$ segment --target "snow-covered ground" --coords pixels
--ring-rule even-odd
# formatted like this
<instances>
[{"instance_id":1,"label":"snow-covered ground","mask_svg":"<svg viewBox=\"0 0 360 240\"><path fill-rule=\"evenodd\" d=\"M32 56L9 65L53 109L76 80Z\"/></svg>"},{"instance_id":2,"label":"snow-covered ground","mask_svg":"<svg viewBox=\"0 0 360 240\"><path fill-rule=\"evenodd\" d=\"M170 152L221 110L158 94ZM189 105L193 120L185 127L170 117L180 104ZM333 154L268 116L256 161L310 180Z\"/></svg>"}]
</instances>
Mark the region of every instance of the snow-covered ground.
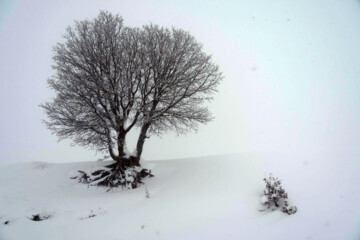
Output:
<instances>
[{"instance_id":1,"label":"snow-covered ground","mask_svg":"<svg viewBox=\"0 0 360 240\"><path fill-rule=\"evenodd\" d=\"M151 197L146 199L145 187L132 190L112 190L107 193L105 188L89 187L69 178L76 175L77 170L87 170L107 163L101 162L61 163L46 163L40 162L5 165L0 166L0 240L29 239L60 239L115 239L256 239L360 239L360 160L358 155L321 155L239 154L237 155L215 156L187 159L160 161L144 161L143 165L153 170L155 177L147 180L146 185ZM290 204L298 206L297 214L289 216L279 211L267 212L260 212L260 201L265 185L262 179L270 173L281 179L284 189L288 192ZM51 215L49 219L39 222L28 220L34 214Z\"/></svg>"}]
</instances>

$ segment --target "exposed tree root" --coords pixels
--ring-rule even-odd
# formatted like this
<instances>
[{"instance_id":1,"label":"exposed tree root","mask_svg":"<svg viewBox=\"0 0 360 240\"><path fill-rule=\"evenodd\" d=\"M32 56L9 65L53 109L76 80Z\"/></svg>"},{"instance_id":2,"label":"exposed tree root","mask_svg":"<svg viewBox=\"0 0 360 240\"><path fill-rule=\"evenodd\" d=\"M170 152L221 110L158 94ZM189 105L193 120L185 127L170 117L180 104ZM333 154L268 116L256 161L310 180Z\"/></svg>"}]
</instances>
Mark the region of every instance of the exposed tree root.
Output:
<instances>
[{"instance_id":1,"label":"exposed tree root","mask_svg":"<svg viewBox=\"0 0 360 240\"><path fill-rule=\"evenodd\" d=\"M90 173L86 173L85 171L79 171L79 176L71 178L74 179L78 179L82 183L86 183L95 186L100 186L112 188L115 187L120 187L130 189L134 189L138 187L143 184L143 179L150 177L154 177L150 170L143 168L140 166L136 166L130 161L123 161L121 165L117 162L104 167Z\"/></svg>"}]
</instances>

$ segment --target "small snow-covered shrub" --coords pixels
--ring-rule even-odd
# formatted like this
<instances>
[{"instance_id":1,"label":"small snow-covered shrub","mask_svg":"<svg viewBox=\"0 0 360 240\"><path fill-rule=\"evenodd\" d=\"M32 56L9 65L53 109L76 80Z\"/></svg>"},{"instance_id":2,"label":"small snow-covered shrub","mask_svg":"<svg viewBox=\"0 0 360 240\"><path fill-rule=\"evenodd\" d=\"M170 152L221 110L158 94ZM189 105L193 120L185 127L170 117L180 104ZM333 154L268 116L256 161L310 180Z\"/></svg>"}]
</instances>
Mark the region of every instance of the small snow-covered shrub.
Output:
<instances>
[{"instance_id":1,"label":"small snow-covered shrub","mask_svg":"<svg viewBox=\"0 0 360 240\"><path fill-rule=\"evenodd\" d=\"M288 195L281 185L281 180L272 176L272 174L270 174L268 178L264 178L263 180L265 181L266 187L264 191L264 194L261 199L261 203L268 208L277 208L281 207L281 211L290 215L296 213L298 207L294 206L289 206L288 201L287 203Z\"/></svg>"},{"instance_id":2,"label":"small snow-covered shrub","mask_svg":"<svg viewBox=\"0 0 360 240\"><path fill-rule=\"evenodd\" d=\"M52 215L40 214L34 214L36 215L31 215L33 216L29 217L30 220L35 221L42 221L50 218L51 216Z\"/></svg>"},{"instance_id":3,"label":"small snow-covered shrub","mask_svg":"<svg viewBox=\"0 0 360 240\"><path fill-rule=\"evenodd\" d=\"M281 211L288 214L289 215L293 214L297 212L297 207L295 206L289 206L288 202L286 201L284 201L284 205L282 207Z\"/></svg>"}]
</instances>

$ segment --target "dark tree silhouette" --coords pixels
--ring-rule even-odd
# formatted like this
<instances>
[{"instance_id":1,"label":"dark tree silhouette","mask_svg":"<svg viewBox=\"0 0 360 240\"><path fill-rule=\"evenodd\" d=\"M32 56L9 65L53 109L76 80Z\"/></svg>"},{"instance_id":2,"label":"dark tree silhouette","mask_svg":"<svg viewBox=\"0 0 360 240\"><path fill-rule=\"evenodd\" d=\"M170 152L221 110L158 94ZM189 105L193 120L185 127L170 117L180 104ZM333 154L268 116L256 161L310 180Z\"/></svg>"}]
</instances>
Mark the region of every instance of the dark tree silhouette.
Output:
<instances>
[{"instance_id":1,"label":"dark tree silhouette","mask_svg":"<svg viewBox=\"0 0 360 240\"><path fill-rule=\"evenodd\" d=\"M98 174L109 181L109 175L116 179L120 173L132 166L139 166L144 143L150 134L160 134L168 130L174 130L180 133L197 128L198 123L205 123L211 120L211 116L207 108L202 104L210 99L222 77L217 66L211 62L211 57L203 52L202 47L189 33L176 28L168 29L153 25L147 25L141 28L124 27L122 17L106 12L101 12L95 19L76 22L74 26L66 29L63 43L59 43L54 47L53 66L56 74L48 80L49 86L55 91L56 95L52 102L47 102L41 105L48 117L46 124L48 128L62 139L71 138L75 144L95 149L99 151L108 151L115 164L111 164L111 171L105 176ZM126 147L126 134L135 127L141 128L136 148L133 153L129 153ZM110 184L106 181L102 183Z\"/></svg>"}]
</instances>

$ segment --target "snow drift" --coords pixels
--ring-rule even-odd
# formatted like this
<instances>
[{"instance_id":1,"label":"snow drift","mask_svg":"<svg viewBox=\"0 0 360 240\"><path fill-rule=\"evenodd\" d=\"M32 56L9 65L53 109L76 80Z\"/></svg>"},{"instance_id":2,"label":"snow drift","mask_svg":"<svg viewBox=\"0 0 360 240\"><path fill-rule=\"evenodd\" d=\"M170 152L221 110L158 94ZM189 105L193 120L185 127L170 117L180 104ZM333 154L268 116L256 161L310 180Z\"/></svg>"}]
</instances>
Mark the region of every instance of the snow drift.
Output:
<instances>
[{"instance_id":1,"label":"snow drift","mask_svg":"<svg viewBox=\"0 0 360 240\"><path fill-rule=\"evenodd\" d=\"M106 193L107 188L87 186L71 179L79 169L93 169L110 162L52 163L39 162L4 165L0 167L0 240L31 239L175 239L341 239L359 239L360 220L359 196L360 170L359 156L349 155L326 156L321 155L239 154L163 161L144 161L143 165L154 173L155 177L146 180L146 185L134 190L113 189ZM265 212L258 211L265 208L259 203L265 188L263 178L270 173L281 179L284 187L288 193L290 204L298 206L298 212L290 216L279 211ZM41 221L31 221L32 216L36 215L48 217Z\"/></svg>"}]
</instances>

